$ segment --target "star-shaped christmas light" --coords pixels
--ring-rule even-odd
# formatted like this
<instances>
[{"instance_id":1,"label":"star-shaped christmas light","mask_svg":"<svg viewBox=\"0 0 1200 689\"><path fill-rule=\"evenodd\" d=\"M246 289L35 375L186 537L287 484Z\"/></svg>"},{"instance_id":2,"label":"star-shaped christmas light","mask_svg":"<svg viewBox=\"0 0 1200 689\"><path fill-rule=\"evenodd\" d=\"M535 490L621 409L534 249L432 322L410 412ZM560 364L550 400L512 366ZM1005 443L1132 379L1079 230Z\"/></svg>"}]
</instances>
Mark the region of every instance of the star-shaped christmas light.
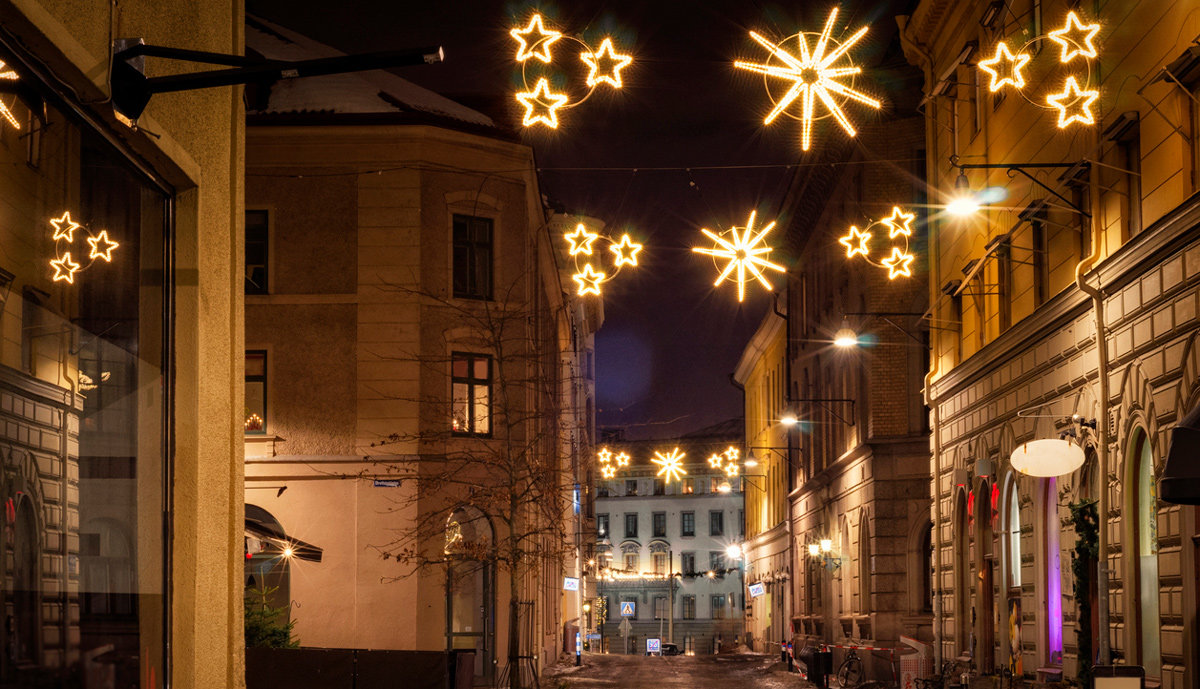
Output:
<instances>
[{"instance_id":1,"label":"star-shaped christmas light","mask_svg":"<svg viewBox=\"0 0 1200 689\"><path fill-rule=\"evenodd\" d=\"M1003 41L996 45L996 53L991 59L979 62L978 67L990 75L989 91L995 92L1001 89L1006 83L1017 89L1022 89L1026 82L1020 70L1032 59L1030 55L1020 52L1014 55ZM1001 63L1005 64L1005 68L1000 68Z\"/></svg>"},{"instance_id":2,"label":"star-shaped christmas light","mask_svg":"<svg viewBox=\"0 0 1200 689\"><path fill-rule=\"evenodd\" d=\"M714 469L719 469L723 466L724 462L724 458L723 454L718 453L714 453L707 460L710 467Z\"/></svg>"},{"instance_id":3,"label":"star-shaped christmas light","mask_svg":"<svg viewBox=\"0 0 1200 689\"><path fill-rule=\"evenodd\" d=\"M573 232L565 234L564 236L570 244L569 255L573 256L581 253L591 256L593 253L592 244L600 235L588 231L583 223L579 223Z\"/></svg>"},{"instance_id":4,"label":"star-shaped christmas light","mask_svg":"<svg viewBox=\"0 0 1200 689\"><path fill-rule=\"evenodd\" d=\"M533 56L545 63L550 63L552 59L550 46L562 36L560 32L546 30L543 25L543 20L541 14L534 14L525 30L513 28L509 34L520 43L515 60L523 62Z\"/></svg>"},{"instance_id":5,"label":"star-shaped christmas light","mask_svg":"<svg viewBox=\"0 0 1200 689\"><path fill-rule=\"evenodd\" d=\"M620 74L620 70L632 63L632 56L616 53L611 38L605 38L598 51L581 53L581 60L588 65L590 69L586 82L589 87L593 87L602 82L617 88L622 88L622 80Z\"/></svg>"},{"instance_id":6,"label":"star-shaped christmas light","mask_svg":"<svg viewBox=\"0 0 1200 689\"><path fill-rule=\"evenodd\" d=\"M1073 10L1067 14L1066 24L1062 28L1048 33L1048 37L1061 46L1060 61L1067 64L1077 56L1092 58L1097 57L1098 53L1092 41L1101 28L1099 24L1094 23L1085 25L1079 18Z\"/></svg>"},{"instance_id":7,"label":"star-shaped christmas light","mask_svg":"<svg viewBox=\"0 0 1200 689\"><path fill-rule=\"evenodd\" d=\"M51 219L50 223L55 229L52 239L56 241L63 240L69 243L73 241L73 235L74 231L80 228L80 225L71 220L69 211L64 211L63 215L59 218Z\"/></svg>"},{"instance_id":8,"label":"star-shaped christmas light","mask_svg":"<svg viewBox=\"0 0 1200 689\"><path fill-rule=\"evenodd\" d=\"M615 456L615 461L618 467L628 466L630 462L630 455L624 452L621 452Z\"/></svg>"},{"instance_id":9,"label":"star-shaped christmas light","mask_svg":"<svg viewBox=\"0 0 1200 689\"><path fill-rule=\"evenodd\" d=\"M515 97L526 109L522 124L528 127L540 122L552 128L557 128L558 122L556 110L566 104L569 96L553 93L550 89L548 78L542 77L537 82L533 91L518 92Z\"/></svg>"},{"instance_id":10,"label":"star-shaped christmas light","mask_svg":"<svg viewBox=\"0 0 1200 689\"><path fill-rule=\"evenodd\" d=\"M612 459L612 452L606 447L598 451L597 456L598 460L603 464L608 464Z\"/></svg>"},{"instance_id":11,"label":"star-shaped christmas light","mask_svg":"<svg viewBox=\"0 0 1200 689\"><path fill-rule=\"evenodd\" d=\"M764 124L769 124L798 98L802 98L802 128L801 147L805 152L810 149L815 103L819 100L849 136L856 136L856 131L831 93L877 109L881 107L880 102L840 82L839 78L860 74L861 68L853 66L836 67L835 63L847 53L867 32L867 27L861 28L832 51L827 52L838 12L836 6L831 12L822 32L811 50L805 34L798 34L799 54L793 55L755 32L750 33L751 38L764 47L785 66L737 61L735 67L790 81L792 85L765 118Z\"/></svg>"},{"instance_id":12,"label":"star-shaped christmas light","mask_svg":"<svg viewBox=\"0 0 1200 689\"><path fill-rule=\"evenodd\" d=\"M693 251L729 260L714 283L714 287L732 275L738 286L738 302L744 301L745 285L748 278L753 277L769 291L773 290L773 286L766 278L763 271L768 269L783 273L785 268L764 258L773 249L762 242L775 225L774 221L765 226L760 232L754 234L754 226L756 211L752 211L743 233L739 234L737 227L731 228L732 240L727 240L707 229L702 228L702 232L716 244L713 248L694 247Z\"/></svg>"},{"instance_id":13,"label":"star-shaped christmas light","mask_svg":"<svg viewBox=\"0 0 1200 689\"><path fill-rule=\"evenodd\" d=\"M1047 96L1047 102L1059 110L1058 123L1059 128L1065 128L1073 122L1078 122L1082 124L1094 124L1095 120L1090 108L1092 104L1099 96L1099 92L1095 90L1081 90L1074 76L1069 76L1066 81L1064 89L1062 93Z\"/></svg>"},{"instance_id":14,"label":"star-shaped christmas light","mask_svg":"<svg viewBox=\"0 0 1200 689\"><path fill-rule=\"evenodd\" d=\"M615 264L618 268L623 265L631 265L636 267L638 265L636 255L643 247L644 245L633 242L630 238L628 234L624 234L619 243L611 244L609 248L616 255Z\"/></svg>"},{"instance_id":15,"label":"star-shaped christmas light","mask_svg":"<svg viewBox=\"0 0 1200 689\"><path fill-rule=\"evenodd\" d=\"M861 230L856 226L852 225L849 229L849 233L837 241L847 248L847 257L852 258L856 255L861 255L866 258L869 253L869 247L868 243L872 235L869 231Z\"/></svg>"},{"instance_id":16,"label":"star-shaped christmas light","mask_svg":"<svg viewBox=\"0 0 1200 689\"><path fill-rule=\"evenodd\" d=\"M54 268L55 272L53 277L53 281L65 281L72 285L74 280L74 274L82 268L79 263L73 261L69 252L65 252L62 257L55 260L50 261L50 265Z\"/></svg>"},{"instance_id":17,"label":"star-shaped christmas light","mask_svg":"<svg viewBox=\"0 0 1200 689\"><path fill-rule=\"evenodd\" d=\"M0 101L0 116L2 116L16 129L21 129L20 124L7 105ZM10 81L14 81L18 79L18 75L14 70L10 69L4 61L0 61L0 80Z\"/></svg>"},{"instance_id":18,"label":"star-shaped christmas light","mask_svg":"<svg viewBox=\"0 0 1200 689\"><path fill-rule=\"evenodd\" d=\"M665 481L669 483L672 479L678 479L687 473L682 466L682 460L685 455L677 447L665 454L659 451L655 451L655 457L651 461L661 467L655 476L665 476Z\"/></svg>"},{"instance_id":19,"label":"star-shaped christmas light","mask_svg":"<svg viewBox=\"0 0 1200 689\"><path fill-rule=\"evenodd\" d=\"M911 224L915 219L915 213L905 213L898 207L894 207L891 216L880 221L889 228L889 239L894 239L898 236L912 237Z\"/></svg>"},{"instance_id":20,"label":"star-shaped christmas light","mask_svg":"<svg viewBox=\"0 0 1200 689\"><path fill-rule=\"evenodd\" d=\"M724 466L724 471L728 477L734 477L738 476L739 472L739 465L735 462L731 462Z\"/></svg>"},{"instance_id":21,"label":"star-shaped christmas light","mask_svg":"<svg viewBox=\"0 0 1200 689\"><path fill-rule=\"evenodd\" d=\"M111 262L112 258L112 251L120 245L117 242L110 240L106 230L102 230L100 233L94 236L88 237L87 242L91 248L89 255L89 259L102 259L107 262ZM104 248L101 248L102 244Z\"/></svg>"},{"instance_id":22,"label":"star-shaped christmas light","mask_svg":"<svg viewBox=\"0 0 1200 689\"><path fill-rule=\"evenodd\" d=\"M730 462L737 462L739 458L740 454L739 450L731 445L725 450L724 455Z\"/></svg>"},{"instance_id":23,"label":"star-shaped christmas light","mask_svg":"<svg viewBox=\"0 0 1200 689\"><path fill-rule=\"evenodd\" d=\"M613 467L609 466L602 466L601 471L602 477L606 479L610 479L615 477L616 471Z\"/></svg>"},{"instance_id":24,"label":"star-shaped christmas light","mask_svg":"<svg viewBox=\"0 0 1200 689\"><path fill-rule=\"evenodd\" d=\"M889 257L882 260L883 266L887 268L889 272L889 279L894 279L899 276L911 276L911 272L910 265L915 257L902 250L898 247L893 247L891 255Z\"/></svg>"},{"instance_id":25,"label":"star-shaped christmas light","mask_svg":"<svg viewBox=\"0 0 1200 689\"><path fill-rule=\"evenodd\" d=\"M577 292L579 296L590 294L600 295L600 283L604 281L606 273L595 271L591 264L585 264L582 271L573 275L573 279L579 286Z\"/></svg>"}]
</instances>

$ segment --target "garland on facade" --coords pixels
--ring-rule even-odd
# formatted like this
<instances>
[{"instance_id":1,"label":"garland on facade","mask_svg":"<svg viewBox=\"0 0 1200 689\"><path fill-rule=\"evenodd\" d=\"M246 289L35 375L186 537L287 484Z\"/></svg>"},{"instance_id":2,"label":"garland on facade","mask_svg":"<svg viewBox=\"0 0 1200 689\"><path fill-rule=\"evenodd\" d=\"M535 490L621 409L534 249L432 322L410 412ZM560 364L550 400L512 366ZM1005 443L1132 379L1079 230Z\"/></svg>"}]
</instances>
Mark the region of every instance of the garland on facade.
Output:
<instances>
[{"instance_id":1,"label":"garland on facade","mask_svg":"<svg viewBox=\"0 0 1200 689\"><path fill-rule=\"evenodd\" d=\"M1092 500L1070 504L1071 518L1076 535L1076 542L1072 553L1071 566L1074 579L1074 597L1077 608L1077 639L1079 664L1077 678L1081 686L1089 686L1092 678L1092 607L1089 593L1094 576L1094 568L1099 556L1098 536L1099 522L1096 501Z\"/></svg>"}]
</instances>

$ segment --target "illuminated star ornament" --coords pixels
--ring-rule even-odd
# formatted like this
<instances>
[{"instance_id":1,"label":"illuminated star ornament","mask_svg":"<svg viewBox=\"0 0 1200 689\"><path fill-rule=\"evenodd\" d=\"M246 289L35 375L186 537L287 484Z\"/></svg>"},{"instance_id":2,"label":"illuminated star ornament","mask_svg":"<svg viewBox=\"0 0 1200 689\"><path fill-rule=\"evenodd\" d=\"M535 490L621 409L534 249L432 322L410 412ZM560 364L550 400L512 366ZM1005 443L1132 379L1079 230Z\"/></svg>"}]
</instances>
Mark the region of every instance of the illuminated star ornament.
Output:
<instances>
[{"instance_id":1,"label":"illuminated star ornament","mask_svg":"<svg viewBox=\"0 0 1200 689\"><path fill-rule=\"evenodd\" d=\"M623 266L637 267L637 253L641 250L643 245L633 241L627 232L622 235L620 242L615 242L609 237L588 230L584 223L578 223L574 231L564 234L568 247L568 256L574 257L576 270L573 279L578 285L576 292L578 296L601 294L601 285L613 279ZM601 262L606 253L595 251L592 245L597 241L607 243L612 256L612 272L599 271L591 261Z\"/></svg>"},{"instance_id":2,"label":"illuminated star ornament","mask_svg":"<svg viewBox=\"0 0 1200 689\"><path fill-rule=\"evenodd\" d=\"M717 259L727 259L727 264L713 284L717 287L724 280L731 279L738 284L738 302L744 301L746 281L751 278L756 279L767 291L772 291L773 287L764 274L765 269L783 273L787 272L784 267L765 258L773 249L764 243L765 238L775 225L774 220L756 234L754 228L756 211L752 211L744 228L733 227L723 234L719 235L705 228L700 229L704 235L714 242L714 248L694 247L693 252L709 255Z\"/></svg>"},{"instance_id":3,"label":"illuminated star ornament","mask_svg":"<svg viewBox=\"0 0 1200 689\"><path fill-rule=\"evenodd\" d=\"M546 27L542 14L534 13L526 26L512 28L509 33L517 43L516 60L524 90L517 93L516 98L526 109L521 123L526 127L542 125L556 130L559 122L558 110L573 108L588 100L597 88L603 85L616 89L623 87L621 70L632 64L633 56L619 53L611 37L604 38L596 50L580 38ZM566 74L554 67L551 46L561 40L578 45L581 49L580 58L589 70L581 85L572 85L573 81L580 78L579 69ZM551 89L548 74L552 74L560 88L558 92ZM536 66L532 71L528 66L532 64Z\"/></svg>"},{"instance_id":4,"label":"illuminated star ornament","mask_svg":"<svg viewBox=\"0 0 1200 689\"><path fill-rule=\"evenodd\" d=\"M898 206L894 206L889 217L871 222L867 227L860 230L857 226L850 226L848 233L837 241L846 248L847 259L852 259L856 256L861 256L870 264L888 271L889 280L902 276L911 277L910 265L915 258L909 251L909 242L912 235L912 224L915 220L917 214L905 211ZM892 242L890 256L879 261L874 260L870 241L874 235L870 230L876 227L888 227L887 237Z\"/></svg>"},{"instance_id":5,"label":"illuminated star ornament","mask_svg":"<svg viewBox=\"0 0 1200 689\"><path fill-rule=\"evenodd\" d=\"M802 124L801 147L804 152L810 150L815 107L818 101L852 138L857 134L838 101L839 97L844 102L851 100L875 109L881 108L881 102L843 83L847 78L862 73L860 68L849 63L848 52L867 32L867 27L863 27L839 44L832 36L838 12L836 7L831 11L823 30L810 48L808 32L795 34L798 51L794 54L783 48L790 38L776 45L756 32L750 32L750 37L768 51L775 60L762 63L736 61L735 67L791 82L791 86L776 102L764 120L764 124L770 124L799 98L802 106L799 118ZM837 64L844 56L848 60L844 65Z\"/></svg>"},{"instance_id":6,"label":"illuminated star ornament","mask_svg":"<svg viewBox=\"0 0 1200 689\"><path fill-rule=\"evenodd\" d=\"M1024 52L1019 52L1014 55L1003 41L997 44L995 56L991 59L979 62L978 67L990 76L989 90L994 93L1007 84L1017 89L1024 88L1025 82L1021 69L1033 58Z\"/></svg>"},{"instance_id":7,"label":"illuminated star ornament","mask_svg":"<svg viewBox=\"0 0 1200 689\"><path fill-rule=\"evenodd\" d=\"M668 483L672 480L677 480L688 473L682 468L682 460L686 454L677 447L668 453L664 453L660 451L655 451L655 457L651 461L661 467L655 476L665 476L664 480Z\"/></svg>"},{"instance_id":8,"label":"illuminated star ornament","mask_svg":"<svg viewBox=\"0 0 1200 689\"><path fill-rule=\"evenodd\" d=\"M1095 122L1091 107L1092 103L1099 97L1099 91L1081 89L1074 76L1068 76L1062 93L1047 96L1047 103L1058 109L1058 128L1065 128L1073 122L1091 125Z\"/></svg>"},{"instance_id":9,"label":"illuminated star ornament","mask_svg":"<svg viewBox=\"0 0 1200 689\"><path fill-rule=\"evenodd\" d=\"M610 479L615 477L619 465L614 465L612 452L606 447L597 452L597 458L600 464L602 478Z\"/></svg>"},{"instance_id":10,"label":"illuminated star ornament","mask_svg":"<svg viewBox=\"0 0 1200 689\"><path fill-rule=\"evenodd\" d=\"M557 128L558 122L556 110L568 102L568 96L550 91L549 81L543 77L538 80L533 91L527 91L516 94L516 100L526 108L523 123L527 127L540 122L551 128Z\"/></svg>"},{"instance_id":11,"label":"illuminated star ornament","mask_svg":"<svg viewBox=\"0 0 1200 689\"><path fill-rule=\"evenodd\" d=\"M1068 63L1078 56L1095 59L1098 55L1098 51L1092 42L1101 27L1095 23L1085 25L1079 18L1074 11L1070 11L1067 16L1066 23L1064 27L1048 34L1049 39L1059 44L1061 48L1060 59L1061 63Z\"/></svg>"},{"instance_id":12,"label":"illuminated star ornament","mask_svg":"<svg viewBox=\"0 0 1200 689\"><path fill-rule=\"evenodd\" d=\"M64 282L74 285L76 273L87 270L98 259L110 264L113 259L113 251L119 247L119 243L110 238L107 229L94 234L90 229L72 220L69 210L64 212L60 217L50 219L49 223L53 230L51 237L55 244L55 258L48 263L54 272L51 278L53 282ZM85 266L72 259L71 248L75 243L77 230L86 236L86 242L90 249L88 256L89 261Z\"/></svg>"},{"instance_id":13,"label":"illuminated star ornament","mask_svg":"<svg viewBox=\"0 0 1200 689\"><path fill-rule=\"evenodd\" d=\"M21 129L20 123L7 105L0 100L0 115L15 129ZM4 61L0 61L0 80L7 81L15 81L19 78L16 72L7 66Z\"/></svg>"}]
</instances>

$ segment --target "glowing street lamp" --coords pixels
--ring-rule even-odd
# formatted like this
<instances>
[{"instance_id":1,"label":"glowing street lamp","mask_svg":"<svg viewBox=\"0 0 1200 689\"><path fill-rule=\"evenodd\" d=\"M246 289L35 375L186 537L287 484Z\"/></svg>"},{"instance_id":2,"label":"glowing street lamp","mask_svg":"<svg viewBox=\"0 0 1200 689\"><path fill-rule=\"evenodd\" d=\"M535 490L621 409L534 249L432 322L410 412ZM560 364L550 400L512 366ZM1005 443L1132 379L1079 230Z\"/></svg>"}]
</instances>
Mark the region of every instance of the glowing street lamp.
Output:
<instances>
[{"instance_id":1,"label":"glowing street lamp","mask_svg":"<svg viewBox=\"0 0 1200 689\"><path fill-rule=\"evenodd\" d=\"M726 549L726 555L731 559L739 559L742 557L743 551L741 546L737 544L730 544Z\"/></svg>"}]
</instances>

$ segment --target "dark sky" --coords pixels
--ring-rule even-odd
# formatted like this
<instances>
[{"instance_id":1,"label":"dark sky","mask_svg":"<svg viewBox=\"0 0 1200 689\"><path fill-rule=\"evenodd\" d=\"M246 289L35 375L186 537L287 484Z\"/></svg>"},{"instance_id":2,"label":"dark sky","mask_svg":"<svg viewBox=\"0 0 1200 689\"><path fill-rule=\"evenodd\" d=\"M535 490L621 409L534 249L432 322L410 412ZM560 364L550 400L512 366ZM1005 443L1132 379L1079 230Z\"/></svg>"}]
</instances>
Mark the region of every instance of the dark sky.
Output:
<instances>
[{"instance_id":1,"label":"dark sky","mask_svg":"<svg viewBox=\"0 0 1200 689\"><path fill-rule=\"evenodd\" d=\"M619 51L634 55L634 63L621 72L626 86L619 91L602 88L579 107L561 113L560 128L524 130L520 136L535 149L545 195L568 210L597 217L645 244L637 268L604 285L606 321L598 336L597 368L599 424L626 428L630 437L668 437L741 415L742 394L728 381L742 351L773 299L756 286L739 305L733 282L714 289L715 269L710 258L690 252L690 246L704 242L698 228L722 229L743 224L752 209L763 222L774 219L793 170L787 167L803 161L796 122L782 118L768 128L761 121L770 107L761 77L732 68L734 59L763 60L763 51L747 35L752 29L776 41L802 30L820 31L833 2L793 2L638 0L600 2L522 3L433 1L423 3L370 0L335 3L306 0L248 0L248 11L350 53L442 44L445 63L399 70L402 77L492 115L502 125L518 128L522 110L512 97L522 83L509 30L539 9L552 27L596 45L611 34ZM856 85L875 94L882 90L875 82L888 76L872 71L896 33L894 16L905 1L851 0L842 5L838 23L846 34L867 23L871 30L852 54L870 75ZM564 85L578 82L576 48L563 39L554 46L556 64L563 63ZM815 128L815 142L845 135L827 120ZM879 115L853 105L847 108L852 121L863 122Z\"/></svg>"}]
</instances>

